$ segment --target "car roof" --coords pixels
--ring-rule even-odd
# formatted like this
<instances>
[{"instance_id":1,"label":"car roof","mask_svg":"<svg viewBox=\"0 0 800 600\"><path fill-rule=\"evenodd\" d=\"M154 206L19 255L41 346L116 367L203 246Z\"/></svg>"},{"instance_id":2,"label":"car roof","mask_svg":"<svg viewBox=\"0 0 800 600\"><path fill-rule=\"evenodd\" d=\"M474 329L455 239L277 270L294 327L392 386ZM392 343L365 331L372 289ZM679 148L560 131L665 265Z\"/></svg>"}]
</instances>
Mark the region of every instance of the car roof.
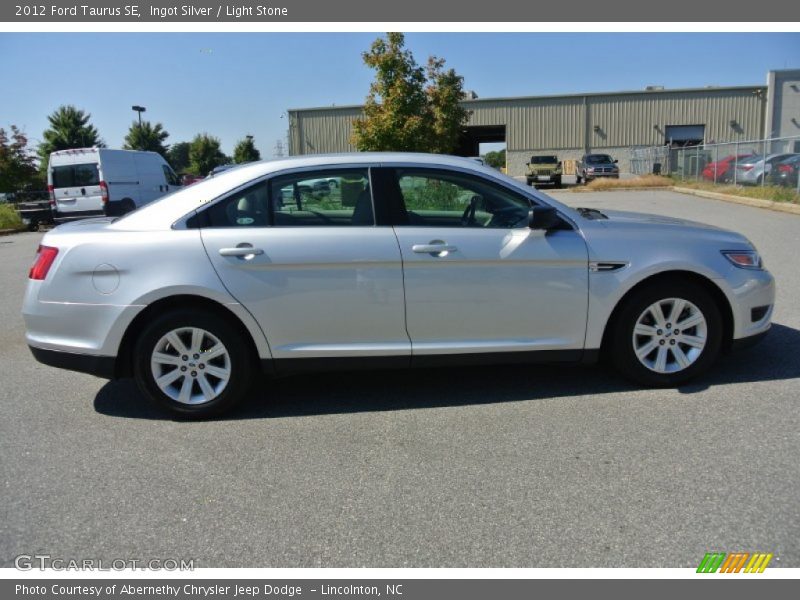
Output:
<instances>
[{"instance_id":1,"label":"car roof","mask_svg":"<svg viewBox=\"0 0 800 600\"><path fill-rule=\"evenodd\" d=\"M500 176L498 171L469 158L446 155L388 152L348 153L309 155L275 159L243 164L227 170L163 197L126 216L111 226L121 229L157 230L173 223L194 210L227 193L256 179L281 171L317 167L357 165L372 166L380 164L388 166L406 164L463 168L496 178ZM514 184L521 187L519 183L509 179Z\"/></svg>"}]
</instances>

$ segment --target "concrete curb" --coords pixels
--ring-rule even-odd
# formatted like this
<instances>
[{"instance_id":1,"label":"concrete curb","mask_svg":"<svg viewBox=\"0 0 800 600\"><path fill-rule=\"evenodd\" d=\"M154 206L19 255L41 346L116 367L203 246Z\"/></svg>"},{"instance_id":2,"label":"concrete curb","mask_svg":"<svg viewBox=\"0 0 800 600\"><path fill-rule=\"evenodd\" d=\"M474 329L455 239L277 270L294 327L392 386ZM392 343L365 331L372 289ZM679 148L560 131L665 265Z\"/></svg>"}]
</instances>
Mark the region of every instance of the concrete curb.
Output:
<instances>
[{"instance_id":1,"label":"concrete curb","mask_svg":"<svg viewBox=\"0 0 800 600\"><path fill-rule=\"evenodd\" d=\"M666 191L673 190L673 186L644 186L640 187L626 187L602 189L595 189L584 187L577 187L569 188L564 191L569 191L573 193L586 193L605 192L628 191Z\"/></svg>"},{"instance_id":2,"label":"concrete curb","mask_svg":"<svg viewBox=\"0 0 800 600\"><path fill-rule=\"evenodd\" d=\"M764 208L776 211L800 215L800 205L793 204L786 202L778 202L762 199L749 198L733 195L681 187L676 186L672 188L675 192L740 204L753 207Z\"/></svg>"}]
</instances>

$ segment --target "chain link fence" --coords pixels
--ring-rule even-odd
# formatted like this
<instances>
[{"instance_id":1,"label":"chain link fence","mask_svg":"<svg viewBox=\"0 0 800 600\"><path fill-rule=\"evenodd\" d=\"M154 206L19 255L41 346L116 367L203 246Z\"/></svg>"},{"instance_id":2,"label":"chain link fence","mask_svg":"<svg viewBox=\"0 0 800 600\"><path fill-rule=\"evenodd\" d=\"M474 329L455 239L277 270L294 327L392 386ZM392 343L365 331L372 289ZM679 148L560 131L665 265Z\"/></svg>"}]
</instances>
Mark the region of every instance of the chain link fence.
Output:
<instances>
[{"instance_id":1,"label":"chain link fence","mask_svg":"<svg viewBox=\"0 0 800 600\"><path fill-rule=\"evenodd\" d=\"M800 169L800 136L739 141L683 147L658 146L654 147L634 147L630 149L631 171L635 174L655 173L669 175L678 179L701 181L720 184L747 185L775 185L796 188L800 194L800 182L797 174Z\"/></svg>"}]
</instances>

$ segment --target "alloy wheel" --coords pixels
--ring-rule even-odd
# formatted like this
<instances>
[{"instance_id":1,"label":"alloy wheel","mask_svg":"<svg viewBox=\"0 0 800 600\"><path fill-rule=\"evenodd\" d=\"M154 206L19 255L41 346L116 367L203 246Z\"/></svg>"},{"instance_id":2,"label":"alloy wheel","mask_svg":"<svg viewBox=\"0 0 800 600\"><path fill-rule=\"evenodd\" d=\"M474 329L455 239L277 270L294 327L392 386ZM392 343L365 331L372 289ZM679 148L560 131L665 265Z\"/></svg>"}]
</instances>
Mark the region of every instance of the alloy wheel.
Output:
<instances>
[{"instance_id":1,"label":"alloy wheel","mask_svg":"<svg viewBox=\"0 0 800 600\"><path fill-rule=\"evenodd\" d=\"M168 332L159 339L151 354L151 369L154 381L161 391L174 401L184 404L195 405L212 401L224 391L231 377L231 360L228 350L218 338L206 330L195 327L182 327Z\"/></svg>"},{"instance_id":2,"label":"alloy wheel","mask_svg":"<svg viewBox=\"0 0 800 600\"><path fill-rule=\"evenodd\" d=\"M652 371L662 374L676 373L684 370L696 362L702 354L708 338L708 324L702 311L690 301L680 298L666 298L653 303L644 310L637 320L633 330L632 341L634 352L641 364Z\"/></svg>"}]
</instances>

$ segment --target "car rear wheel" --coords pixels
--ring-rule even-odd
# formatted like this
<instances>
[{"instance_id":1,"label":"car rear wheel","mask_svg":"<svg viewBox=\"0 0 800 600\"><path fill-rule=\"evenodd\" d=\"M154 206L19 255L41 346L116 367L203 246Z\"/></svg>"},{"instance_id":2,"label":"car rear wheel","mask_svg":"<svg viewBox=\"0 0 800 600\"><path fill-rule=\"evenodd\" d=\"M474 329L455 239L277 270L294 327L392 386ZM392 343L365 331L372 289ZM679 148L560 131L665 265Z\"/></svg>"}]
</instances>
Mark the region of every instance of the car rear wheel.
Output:
<instances>
[{"instance_id":1,"label":"car rear wheel","mask_svg":"<svg viewBox=\"0 0 800 600\"><path fill-rule=\"evenodd\" d=\"M651 386L668 387L678 385L706 371L718 356L722 340L722 317L713 297L701 287L692 283L675 281L651 286L640 290L627 300L614 324L612 351L614 364L627 377L639 383Z\"/></svg>"},{"instance_id":2,"label":"car rear wheel","mask_svg":"<svg viewBox=\"0 0 800 600\"><path fill-rule=\"evenodd\" d=\"M254 370L254 359L241 339L241 334L226 320L208 312L193 310L168 312L151 322L142 333L135 347L134 376L142 392L157 405L177 414L198 418L218 415L233 408L247 394Z\"/></svg>"}]
</instances>

